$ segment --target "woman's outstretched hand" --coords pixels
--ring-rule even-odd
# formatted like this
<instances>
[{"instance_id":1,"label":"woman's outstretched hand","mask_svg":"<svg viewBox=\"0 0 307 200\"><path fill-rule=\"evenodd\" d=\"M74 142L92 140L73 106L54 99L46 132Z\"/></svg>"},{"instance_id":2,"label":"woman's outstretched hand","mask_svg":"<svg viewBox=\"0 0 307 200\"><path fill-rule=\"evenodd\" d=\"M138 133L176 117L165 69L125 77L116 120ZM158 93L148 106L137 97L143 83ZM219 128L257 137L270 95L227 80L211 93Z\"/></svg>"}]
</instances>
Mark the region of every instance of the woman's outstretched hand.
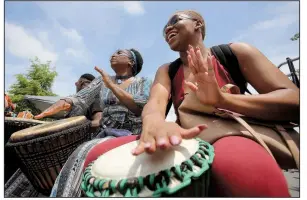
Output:
<instances>
[{"instance_id":1,"label":"woman's outstretched hand","mask_svg":"<svg viewBox=\"0 0 307 200\"><path fill-rule=\"evenodd\" d=\"M164 150L169 148L172 146L176 146L180 144L183 139L188 139L196 137L199 134L208 127L204 124L196 126L190 129L185 129L181 127L176 123L172 122L167 122L163 120L155 120L153 116L149 116L147 116L151 118L144 121L148 121L143 124L143 129L141 135L138 146L132 150L132 155L137 155L141 154L145 152L150 153L154 153L157 148Z\"/></svg>"},{"instance_id":2,"label":"woman's outstretched hand","mask_svg":"<svg viewBox=\"0 0 307 200\"><path fill-rule=\"evenodd\" d=\"M95 67L94 69L102 76L102 79L106 87L110 89L112 85L113 84L114 84L108 74L101 69L96 66Z\"/></svg>"},{"instance_id":3,"label":"woman's outstretched hand","mask_svg":"<svg viewBox=\"0 0 307 200\"><path fill-rule=\"evenodd\" d=\"M187 55L188 61L188 65L195 78L196 83L188 82L185 81L185 83L192 91L196 93L197 98L204 104L209 105L216 106L222 102L224 98L223 94L218 85L215 75L214 68L212 62L212 56L209 54L205 60L198 47L194 49L190 44L187 52L188 56Z\"/></svg>"},{"instance_id":4,"label":"woman's outstretched hand","mask_svg":"<svg viewBox=\"0 0 307 200\"><path fill-rule=\"evenodd\" d=\"M54 104L48 108L40 114L35 116L34 119L42 119L42 118L56 114L61 111L69 111L71 108L71 104L69 103L64 100L60 100L58 101Z\"/></svg>"}]
</instances>

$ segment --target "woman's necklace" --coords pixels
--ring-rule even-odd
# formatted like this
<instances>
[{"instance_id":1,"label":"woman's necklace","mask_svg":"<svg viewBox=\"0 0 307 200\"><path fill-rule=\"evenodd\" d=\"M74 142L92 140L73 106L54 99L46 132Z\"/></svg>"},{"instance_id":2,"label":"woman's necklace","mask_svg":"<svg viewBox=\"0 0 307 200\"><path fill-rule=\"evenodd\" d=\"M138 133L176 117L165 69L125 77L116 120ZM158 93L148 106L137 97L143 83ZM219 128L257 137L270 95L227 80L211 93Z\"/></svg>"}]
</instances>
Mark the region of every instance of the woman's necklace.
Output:
<instances>
[{"instance_id":1,"label":"woman's necklace","mask_svg":"<svg viewBox=\"0 0 307 200\"><path fill-rule=\"evenodd\" d=\"M128 75L124 76L115 76L115 81L118 85L119 84L123 83L123 81L128 79L132 77L134 75Z\"/></svg>"},{"instance_id":2,"label":"woman's necklace","mask_svg":"<svg viewBox=\"0 0 307 200\"><path fill-rule=\"evenodd\" d=\"M116 87L118 87L125 90L133 81L134 80L133 75L129 75L125 76L116 76L113 78L112 78L114 82L119 86ZM109 104L110 105L115 103L119 100L117 98L110 89L109 89L106 96L107 96L107 100Z\"/></svg>"}]
</instances>

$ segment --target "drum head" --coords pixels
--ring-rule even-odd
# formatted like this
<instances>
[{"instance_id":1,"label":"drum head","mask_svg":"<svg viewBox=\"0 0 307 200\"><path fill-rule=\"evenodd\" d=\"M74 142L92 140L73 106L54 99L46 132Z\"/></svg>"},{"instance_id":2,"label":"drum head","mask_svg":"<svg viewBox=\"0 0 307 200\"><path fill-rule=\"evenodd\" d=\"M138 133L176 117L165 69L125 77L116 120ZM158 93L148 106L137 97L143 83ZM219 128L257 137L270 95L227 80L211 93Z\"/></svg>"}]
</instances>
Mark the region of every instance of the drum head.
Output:
<instances>
[{"instance_id":1,"label":"drum head","mask_svg":"<svg viewBox=\"0 0 307 200\"><path fill-rule=\"evenodd\" d=\"M10 138L10 142L13 143L25 141L32 139L37 138L55 133L80 125L84 124L87 120L85 116L76 116L78 117L73 117L65 119L50 122L46 123L18 131L12 134Z\"/></svg>"},{"instance_id":2,"label":"drum head","mask_svg":"<svg viewBox=\"0 0 307 200\"><path fill-rule=\"evenodd\" d=\"M145 177L150 174L157 173L163 170L168 169L185 161L195 154L199 147L197 140L192 139L190 140L183 140L180 146L177 146L168 150L163 151L159 149L153 154L148 154L144 153L138 156L132 155L131 150L136 147L138 142L134 141L121 146L106 153L102 155L93 163L92 168L92 175L98 178L107 179L111 179L118 180L126 178L131 178L141 176Z\"/></svg>"},{"instance_id":3,"label":"drum head","mask_svg":"<svg viewBox=\"0 0 307 200\"><path fill-rule=\"evenodd\" d=\"M84 173L83 180L81 187L89 197L120 197L124 196L153 197L161 196L164 193L171 194L185 187L191 183L192 179L197 179L209 169L209 166L213 161L214 154L212 146L208 143L199 139L191 139L189 140L183 140L179 146L175 146L167 150L158 150L153 154L144 153L138 156L132 155L131 150L137 146L137 141L130 142L108 151L89 164Z\"/></svg>"}]
</instances>

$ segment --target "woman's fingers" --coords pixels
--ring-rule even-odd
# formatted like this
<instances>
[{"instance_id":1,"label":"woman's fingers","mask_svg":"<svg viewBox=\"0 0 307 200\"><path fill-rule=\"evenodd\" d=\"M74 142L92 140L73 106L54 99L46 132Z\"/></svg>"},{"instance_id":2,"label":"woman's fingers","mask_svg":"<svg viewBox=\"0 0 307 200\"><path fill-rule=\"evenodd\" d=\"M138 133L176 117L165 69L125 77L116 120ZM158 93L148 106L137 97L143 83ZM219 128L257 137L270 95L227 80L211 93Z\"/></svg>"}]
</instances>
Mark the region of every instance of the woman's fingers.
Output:
<instances>
[{"instance_id":1,"label":"woman's fingers","mask_svg":"<svg viewBox=\"0 0 307 200\"><path fill-rule=\"evenodd\" d=\"M177 146L181 143L182 139L182 138L179 131L177 131L173 133L169 133L168 135L170 144L174 146Z\"/></svg>"},{"instance_id":2,"label":"woman's fingers","mask_svg":"<svg viewBox=\"0 0 307 200\"><path fill-rule=\"evenodd\" d=\"M144 146L144 142L143 141L139 141L139 143L136 148L132 149L131 153L134 155L136 155L136 156L141 154L144 153L145 149Z\"/></svg>"},{"instance_id":3,"label":"woman's fingers","mask_svg":"<svg viewBox=\"0 0 307 200\"><path fill-rule=\"evenodd\" d=\"M163 135L165 136L160 136L156 137L156 146L161 149L163 150L168 149L171 145L169 141L169 137L168 139L167 135Z\"/></svg>"},{"instance_id":4,"label":"woman's fingers","mask_svg":"<svg viewBox=\"0 0 307 200\"><path fill-rule=\"evenodd\" d=\"M198 67L196 55L193 47L191 46L193 45L189 45L189 54L191 57L194 64L194 66L196 70L197 73L198 71Z\"/></svg>"},{"instance_id":5,"label":"woman's fingers","mask_svg":"<svg viewBox=\"0 0 307 200\"><path fill-rule=\"evenodd\" d=\"M207 56L208 71L208 75L211 76L215 76L214 69L212 62L212 56L210 55Z\"/></svg>"},{"instance_id":6,"label":"woman's fingers","mask_svg":"<svg viewBox=\"0 0 307 200\"><path fill-rule=\"evenodd\" d=\"M40 114L35 116L34 115L34 119L41 119L45 117L53 115L61 111L67 111L71 109L71 105L68 103L66 103L66 101L61 100L57 102L50 107L48 108Z\"/></svg>"},{"instance_id":7,"label":"woman's fingers","mask_svg":"<svg viewBox=\"0 0 307 200\"><path fill-rule=\"evenodd\" d=\"M192 65L194 68L197 74L199 71L198 67L199 68L197 59L196 54L193 47L190 45L189 44L188 55L192 56L191 57Z\"/></svg>"},{"instance_id":8,"label":"woman's fingers","mask_svg":"<svg viewBox=\"0 0 307 200\"><path fill-rule=\"evenodd\" d=\"M190 44L189 47L189 48L187 52L188 52L188 60L189 66L193 74L197 74L198 72L197 59L193 48Z\"/></svg>"},{"instance_id":9,"label":"woman's fingers","mask_svg":"<svg viewBox=\"0 0 307 200\"><path fill-rule=\"evenodd\" d=\"M159 133L150 134L146 132L142 132L140 141L136 148L132 150L132 154L135 155L139 155L145 152L150 153L150 154L155 152L157 148L164 150L168 149L174 146L180 145L181 141L182 143L182 138L187 139L193 138L197 136L202 131L207 127L205 124L199 125L190 129L186 129L182 128L177 124L173 123L170 123Z\"/></svg>"},{"instance_id":10,"label":"woman's fingers","mask_svg":"<svg viewBox=\"0 0 307 200\"><path fill-rule=\"evenodd\" d=\"M96 66L94 68L97 72L102 73L103 73L102 69L101 69Z\"/></svg>"},{"instance_id":11,"label":"woman's fingers","mask_svg":"<svg viewBox=\"0 0 307 200\"><path fill-rule=\"evenodd\" d=\"M187 57L189 65L190 68L193 74L195 74L201 72L207 72L209 68L209 63L206 62L203 56L199 47L197 47L194 49L190 44L187 52L188 56ZM213 68L212 63L213 62L210 62L211 66L210 70L211 69ZM211 59L211 56L209 56L207 57Z\"/></svg>"},{"instance_id":12,"label":"woman's fingers","mask_svg":"<svg viewBox=\"0 0 307 200\"><path fill-rule=\"evenodd\" d=\"M198 86L195 84L191 82L185 81L183 82L194 92L196 92L198 90Z\"/></svg>"},{"instance_id":13,"label":"woman's fingers","mask_svg":"<svg viewBox=\"0 0 307 200\"><path fill-rule=\"evenodd\" d=\"M198 66L198 69L196 69L200 72L206 72L208 71L208 67L207 66L205 61L204 63L204 58L198 46L196 49L196 54Z\"/></svg>"},{"instance_id":14,"label":"woman's fingers","mask_svg":"<svg viewBox=\"0 0 307 200\"><path fill-rule=\"evenodd\" d=\"M111 82L112 82L110 78L106 72L105 72L101 69L96 66L95 65L95 70L100 73L103 81L108 88L110 83Z\"/></svg>"},{"instance_id":15,"label":"woman's fingers","mask_svg":"<svg viewBox=\"0 0 307 200\"><path fill-rule=\"evenodd\" d=\"M156 150L155 141L153 137L149 134L142 132L142 136L137 147L136 148L132 150L132 154L135 155L139 155L145 152L150 153L154 153Z\"/></svg>"},{"instance_id":16,"label":"woman's fingers","mask_svg":"<svg viewBox=\"0 0 307 200\"><path fill-rule=\"evenodd\" d=\"M44 112L42 112L42 113L35 116L34 115L34 119L38 119L37 120L44 118L46 116Z\"/></svg>"},{"instance_id":17,"label":"woman's fingers","mask_svg":"<svg viewBox=\"0 0 307 200\"><path fill-rule=\"evenodd\" d=\"M197 73L194 63L190 54L189 53L187 57L188 61L188 66L194 75Z\"/></svg>"},{"instance_id":18,"label":"woman's fingers","mask_svg":"<svg viewBox=\"0 0 307 200\"><path fill-rule=\"evenodd\" d=\"M195 137L200 134L203 130L207 128L207 125L205 124L201 124L203 125L199 125L195 127L188 129L186 129L180 128L180 133L182 137L182 138L186 139L190 139Z\"/></svg>"},{"instance_id":19,"label":"woman's fingers","mask_svg":"<svg viewBox=\"0 0 307 200\"><path fill-rule=\"evenodd\" d=\"M96 68L94 68L97 72L101 74L102 77L105 77L106 75L106 73L101 69L96 66L94 67Z\"/></svg>"},{"instance_id":20,"label":"woman's fingers","mask_svg":"<svg viewBox=\"0 0 307 200\"><path fill-rule=\"evenodd\" d=\"M208 68L208 72L205 72L206 74L205 78L207 82L213 83L214 82L218 83L217 82L217 80L216 80L214 68L212 62L212 56L208 56L207 58Z\"/></svg>"},{"instance_id":21,"label":"woman's fingers","mask_svg":"<svg viewBox=\"0 0 307 200\"><path fill-rule=\"evenodd\" d=\"M44 117L52 115L56 113L57 111L57 109L56 109L58 105L52 105L52 106L46 109L46 110L39 114L35 116L34 115L34 119L38 119L37 120L44 118Z\"/></svg>"},{"instance_id":22,"label":"woman's fingers","mask_svg":"<svg viewBox=\"0 0 307 200\"><path fill-rule=\"evenodd\" d=\"M151 136L147 138L144 145L145 151L150 154L154 153L156 150L156 142L154 138L150 135Z\"/></svg>"}]
</instances>

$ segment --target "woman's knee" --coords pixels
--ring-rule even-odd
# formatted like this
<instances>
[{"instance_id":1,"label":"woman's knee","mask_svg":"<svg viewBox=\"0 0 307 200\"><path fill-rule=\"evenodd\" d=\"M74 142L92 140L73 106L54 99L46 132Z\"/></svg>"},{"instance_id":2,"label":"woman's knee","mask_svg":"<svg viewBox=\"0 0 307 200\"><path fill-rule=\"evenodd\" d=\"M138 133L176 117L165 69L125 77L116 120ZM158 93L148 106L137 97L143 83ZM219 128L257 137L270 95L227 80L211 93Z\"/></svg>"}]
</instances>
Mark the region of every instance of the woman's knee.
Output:
<instances>
[{"instance_id":1,"label":"woman's knee","mask_svg":"<svg viewBox=\"0 0 307 200\"><path fill-rule=\"evenodd\" d=\"M268 154L264 148L257 143L247 138L236 136L231 136L220 139L213 144L215 151L215 157L212 166L212 180L217 190L226 196L265 197L263 196L272 197L284 197L289 196L289 193L286 180L281 170L275 160Z\"/></svg>"}]
</instances>

